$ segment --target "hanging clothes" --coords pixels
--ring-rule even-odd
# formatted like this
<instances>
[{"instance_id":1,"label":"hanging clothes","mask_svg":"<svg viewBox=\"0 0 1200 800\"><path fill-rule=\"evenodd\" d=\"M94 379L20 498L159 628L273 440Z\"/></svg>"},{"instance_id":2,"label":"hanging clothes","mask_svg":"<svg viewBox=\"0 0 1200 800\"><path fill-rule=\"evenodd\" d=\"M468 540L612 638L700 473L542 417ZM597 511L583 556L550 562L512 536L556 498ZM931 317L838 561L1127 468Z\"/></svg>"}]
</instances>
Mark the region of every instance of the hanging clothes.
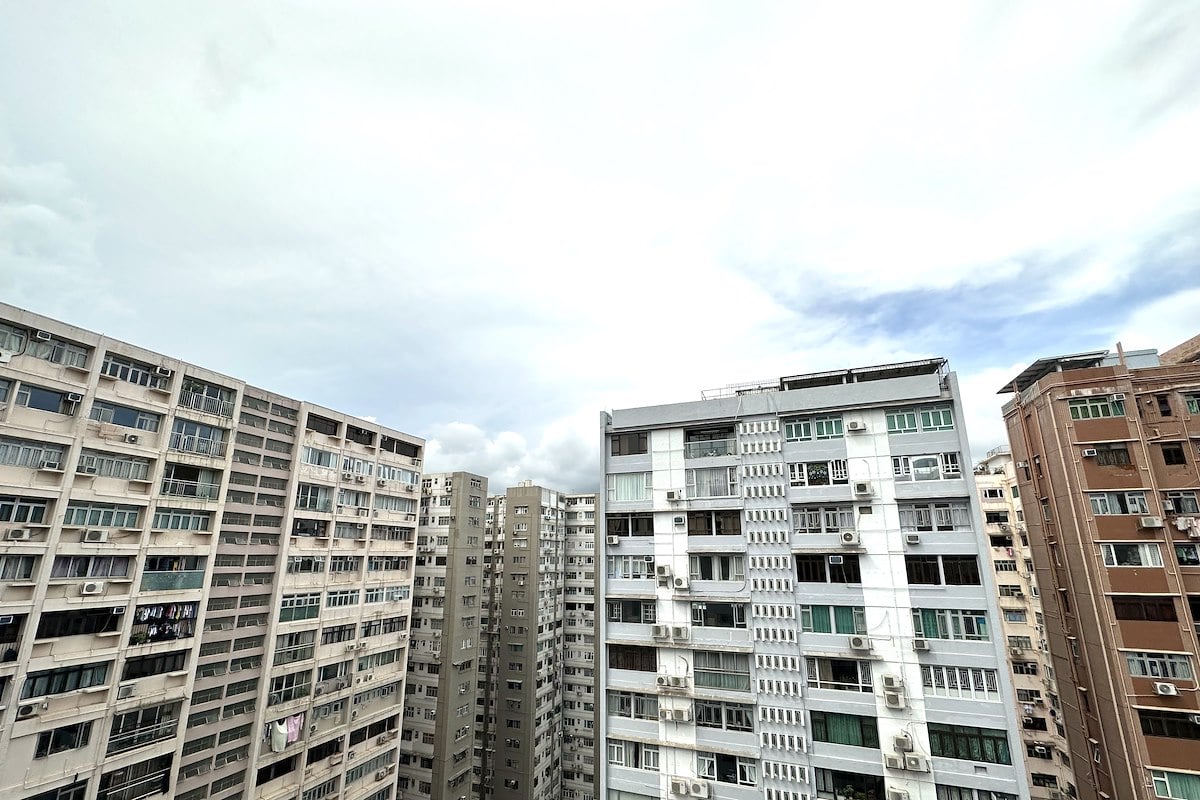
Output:
<instances>
[{"instance_id":1,"label":"hanging clothes","mask_svg":"<svg viewBox=\"0 0 1200 800\"><path fill-rule=\"evenodd\" d=\"M288 727L283 720L275 722L272 726L271 739L271 751L277 753L283 752L289 742L289 731Z\"/></svg>"},{"instance_id":2,"label":"hanging clothes","mask_svg":"<svg viewBox=\"0 0 1200 800\"><path fill-rule=\"evenodd\" d=\"M286 718L287 739L287 743L290 744L299 740L304 721L304 714L302 713Z\"/></svg>"}]
</instances>

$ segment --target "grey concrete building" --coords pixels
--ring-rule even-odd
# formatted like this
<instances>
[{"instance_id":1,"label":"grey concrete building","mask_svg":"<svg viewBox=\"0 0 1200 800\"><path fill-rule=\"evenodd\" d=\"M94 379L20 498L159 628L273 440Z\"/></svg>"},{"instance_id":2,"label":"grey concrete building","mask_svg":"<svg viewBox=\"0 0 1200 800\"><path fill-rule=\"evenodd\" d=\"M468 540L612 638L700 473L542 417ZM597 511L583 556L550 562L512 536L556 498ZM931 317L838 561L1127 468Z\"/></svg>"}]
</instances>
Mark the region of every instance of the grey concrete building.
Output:
<instances>
[{"instance_id":1,"label":"grey concrete building","mask_svg":"<svg viewBox=\"0 0 1200 800\"><path fill-rule=\"evenodd\" d=\"M575 494L566 496L566 557L563 692L562 700L564 721L563 752L563 800L595 800L598 778L595 755L595 732L599 717L598 694L595 683L597 647L595 632L596 593L598 577L596 568L597 494Z\"/></svg>"},{"instance_id":2,"label":"grey concrete building","mask_svg":"<svg viewBox=\"0 0 1200 800\"><path fill-rule=\"evenodd\" d=\"M599 683L603 693L601 794L607 800L647 800L654 798L805 800L851 796L911 800L1013 800L1030 796L1024 770L1015 749L1020 743L993 576L972 475L957 380L942 358L797 376L708 393L702 401L615 411L603 416L604 474L600 638L604 648Z\"/></svg>"},{"instance_id":3,"label":"grey concrete building","mask_svg":"<svg viewBox=\"0 0 1200 800\"><path fill-rule=\"evenodd\" d=\"M435 800L465 800L472 795L473 750L476 736L477 667L483 605L484 518L488 487L485 477L464 472L427 474L423 479L416 555L412 636L404 714L406 719L401 744L399 789L402 798L431 798Z\"/></svg>"},{"instance_id":4,"label":"grey concrete building","mask_svg":"<svg viewBox=\"0 0 1200 800\"><path fill-rule=\"evenodd\" d=\"M394 797L405 671L422 440L348 415L254 388L237 379L6 305L0 305L0 638L7 649L0 676L0 793L15 800L138 800L148 797L385 800Z\"/></svg>"}]
</instances>

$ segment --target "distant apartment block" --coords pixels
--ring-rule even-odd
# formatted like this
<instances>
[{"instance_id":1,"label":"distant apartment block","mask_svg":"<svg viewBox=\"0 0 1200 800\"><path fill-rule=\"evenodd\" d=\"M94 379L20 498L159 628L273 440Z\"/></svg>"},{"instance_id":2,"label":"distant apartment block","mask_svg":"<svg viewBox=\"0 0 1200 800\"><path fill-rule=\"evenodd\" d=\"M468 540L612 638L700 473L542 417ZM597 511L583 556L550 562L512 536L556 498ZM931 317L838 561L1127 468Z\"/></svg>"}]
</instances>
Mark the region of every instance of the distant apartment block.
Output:
<instances>
[{"instance_id":1,"label":"distant apartment block","mask_svg":"<svg viewBox=\"0 0 1200 800\"><path fill-rule=\"evenodd\" d=\"M1046 636L1040 588L1033 570L1032 553L1012 457L1008 447L996 447L975 467L975 480L984 516L984 528L990 544L991 564L997 584L1001 626L1013 678L1017 711L1021 723L1022 753L1029 775L1031 797L1037 800L1053 800L1073 796L1075 789L1062 715L1062 704Z\"/></svg>"},{"instance_id":2,"label":"distant apartment block","mask_svg":"<svg viewBox=\"0 0 1200 800\"><path fill-rule=\"evenodd\" d=\"M1030 797L997 594L973 478L957 380L942 358L797 376L710 393L701 401L614 411L603 418L605 492L601 499L605 530L601 543L601 643L600 790L605 800L761 800L866 797L890 800L1011 800Z\"/></svg>"},{"instance_id":3,"label":"distant apartment block","mask_svg":"<svg viewBox=\"0 0 1200 800\"><path fill-rule=\"evenodd\" d=\"M237 379L0 303L0 647L0 796L17 800L138 800L151 797L286 800L390 800L396 793L423 440L358 418L250 386Z\"/></svg>"},{"instance_id":4,"label":"distant apartment block","mask_svg":"<svg viewBox=\"0 0 1200 800\"><path fill-rule=\"evenodd\" d=\"M1045 630L1060 691L1056 720L1064 726L1078 798L1200 799L1200 701L1197 677L1197 626L1200 622L1200 450L1200 366L1196 339L1158 357L1155 351L1111 352L1104 350L1039 359L1000 389L1013 398L1003 407L1045 616Z\"/></svg>"},{"instance_id":5,"label":"distant apartment block","mask_svg":"<svg viewBox=\"0 0 1200 800\"><path fill-rule=\"evenodd\" d=\"M423 479L416 554L413 618L400 762L399 797L441 800L467 800L471 795L473 756L476 733L477 665L481 634L481 616L485 611L483 599L484 518L488 487L485 477L464 472L426 474Z\"/></svg>"}]
</instances>

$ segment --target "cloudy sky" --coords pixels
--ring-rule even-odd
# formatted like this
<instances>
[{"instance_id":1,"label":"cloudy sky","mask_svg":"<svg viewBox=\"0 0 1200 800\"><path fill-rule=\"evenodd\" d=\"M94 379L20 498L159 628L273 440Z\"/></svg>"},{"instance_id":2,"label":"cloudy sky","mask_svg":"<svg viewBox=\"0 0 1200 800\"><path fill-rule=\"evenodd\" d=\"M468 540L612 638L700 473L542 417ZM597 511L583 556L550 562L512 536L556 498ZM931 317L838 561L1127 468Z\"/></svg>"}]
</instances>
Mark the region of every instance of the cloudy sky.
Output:
<instances>
[{"instance_id":1,"label":"cloudy sky","mask_svg":"<svg viewBox=\"0 0 1200 800\"><path fill-rule=\"evenodd\" d=\"M1114 346L1167 348L1200 331L1200 5L1059 3L773 4L739 3L564 4L0 2L0 299L430 438L430 467L476 469L502 485L527 477L577 491L597 486L599 410L699 398L702 388L822 369L945 354L966 388L975 454L1003 441L995 388L1036 356Z\"/></svg>"}]
</instances>

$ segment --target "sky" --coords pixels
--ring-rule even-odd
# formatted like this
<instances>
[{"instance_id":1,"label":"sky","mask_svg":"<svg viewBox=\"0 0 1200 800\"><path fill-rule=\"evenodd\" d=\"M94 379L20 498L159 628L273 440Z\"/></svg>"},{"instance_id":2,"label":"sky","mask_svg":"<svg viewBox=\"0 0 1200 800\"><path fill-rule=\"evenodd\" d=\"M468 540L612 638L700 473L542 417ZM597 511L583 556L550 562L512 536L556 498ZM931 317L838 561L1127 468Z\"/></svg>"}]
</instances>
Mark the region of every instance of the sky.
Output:
<instances>
[{"instance_id":1,"label":"sky","mask_svg":"<svg viewBox=\"0 0 1200 800\"><path fill-rule=\"evenodd\" d=\"M699 399L702 389L819 370L945 355L960 378L974 456L1005 442L997 388L1037 357L1102 348L1170 347L1200 332L1200 3L954 3L858 4L661 2L632 4L19 2L0 1L0 300L428 438L427 469L468 469L488 476L494 489L527 478L572 492L598 488L601 410Z\"/></svg>"}]
</instances>

